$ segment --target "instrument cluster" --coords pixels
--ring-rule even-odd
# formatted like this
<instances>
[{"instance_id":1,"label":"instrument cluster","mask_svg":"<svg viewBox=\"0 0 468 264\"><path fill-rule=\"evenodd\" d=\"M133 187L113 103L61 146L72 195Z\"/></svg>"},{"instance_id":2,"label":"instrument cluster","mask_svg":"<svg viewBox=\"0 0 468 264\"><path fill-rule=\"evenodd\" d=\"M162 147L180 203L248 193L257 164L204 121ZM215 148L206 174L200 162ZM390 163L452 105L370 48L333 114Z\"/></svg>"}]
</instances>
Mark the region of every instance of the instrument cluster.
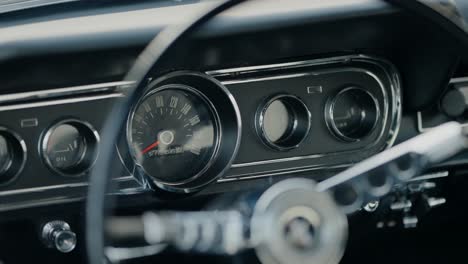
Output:
<instances>
[{"instance_id":1,"label":"instrument cluster","mask_svg":"<svg viewBox=\"0 0 468 264\"><path fill-rule=\"evenodd\" d=\"M176 71L150 81L128 115L127 122L116 145L114 178L122 192L142 192L152 189L161 189L168 192L189 193L243 180L298 173L319 177L324 170L340 170L383 150L393 144L398 131L401 113L400 81L398 73L390 63L380 59L359 55L339 57L200 72ZM10 101L12 96L1 98L0 117L10 123L0 124L0 196L7 199L0 210L8 210L18 205L25 206L75 199L83 199L86 193L87 177L99 154L99 143L103 126L111 111L113 104L125 96L126 81L35 92L27 102L19 101L26 95L16 94L17 101Z\"/></svg>"},{"instance_id":2,"label":"instrument cluster","mask_svg":"<svg viewBox=\"0 0 468 264\"><path fill-rule=\"evenodd\" d=\"M380 59L366 56L356 55L314 60L212 71L207 72L222 82L233 95L239 107L242 121L242 139L238 154L230 170L222 180L227 181L257 178L294 172L309 173L316 170L347 167L392 145L397 135L401 117L401 98L399 74L392 64Z\"/></svg>"}]
</instances>

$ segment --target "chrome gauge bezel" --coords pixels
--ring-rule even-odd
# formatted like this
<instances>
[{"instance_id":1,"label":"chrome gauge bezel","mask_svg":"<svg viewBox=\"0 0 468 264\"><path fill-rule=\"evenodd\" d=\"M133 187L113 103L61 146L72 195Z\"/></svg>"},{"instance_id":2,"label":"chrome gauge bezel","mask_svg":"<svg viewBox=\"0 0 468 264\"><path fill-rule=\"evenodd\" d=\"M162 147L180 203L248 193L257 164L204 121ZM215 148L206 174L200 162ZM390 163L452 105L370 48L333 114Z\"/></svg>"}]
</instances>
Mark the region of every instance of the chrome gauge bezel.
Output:
<instances>
[{"instance_id":1,"label":"chrome gauge bezel","mask_svg":"<svg viewBox=\"0 0 468 264\"><path fill-rule=\"evenodd\" d=\"M373 94L367 90L356 86L351 86L341 90L335 95L329 98L326 103L324 112L326 124L331 133L338 139L342 141L349 142L357 142L367 137L372 134L375 130L377 126L380 116L380 109L379 102ZM362 92L368 95L371 99L375 108L375 118L372 122L372 124L368 130L363 136L357 137L351 137L344 134L340 130L336 125L334 113L334 109L337 101L341 95L348 92L352 90Z\"/></svg>"},{"instance_id":2,"label":"chrome gauge bezel","mask_svg":"<svg viewBox=\"0 0 468 264\"><path fill-rule=\"evenodd\" d=\"M240 143L242 125L240 112L237 103L229 90L217 80L210 76L202 73L189 71L180 71L167 74L150 82L142 92L140 97L130 110L125 126L125 130L122 134L121 140L116 145L119 157L128 170L139 183L147 189L160 190L172 193L179 193L183 194L192 193L198 191L207 185L221 178L224 174L231 166L237 154ZM212 108L213 114L216 118L218 134L216 143L217 147L210 160L204 169L189 179L179 182L167 182L159 180L145 173L136 162L135 155L131 146L131 120L136 108L144 98L164 89L172 87L183 87L194 93L201 95L205 101L209 103L208 106Z\"/></svg>"},{"instance_id":3,"label":"chrome gauge bezel","mask_svg":"<svg viewBox=\"0 0 468 264\"><path fill-rule=\"evenodd\" d=\"M143 166L138 161L133 147L131 144L133 141L132 132L132 122L134 118L135 112L142 103L149 97L157 93L167 90L179 90L190 93L198 97L204 103L213 119L214 128L214 150L204 167L194 175L182 181L171 182L160 180L150 176L158 185L171 186L177 186L182 185L197 179L207 171L214 162L217 157L222 136L220 119L217 111L212 102L205 95L194 88L183 84L168 84L158 87L154 86L137 101L132 108L127 119L126 132L127 143L134 163L142 172L149 176L148 172L146 172Z\"/></svg>"},{"instance_id":4,"label":"chrome gauge bezel","mask_svg":"<svg viewBox=\"0 0 468 264\"><path fill-rule=\"evenodd\" d=\"M56 122L43 133L39 146L39 153L45 165L53 172L65 177L80 177L86 175L94 165L99 154L99 147L100 137L98 131L88 122L74 118L67 118ZM71 168L64 170L55 167L47 154L47 146L51 136L55 129L64 124L68 124L76 128L86 139L87 143L86 149L83 151L82 156L78 162Z\"/></svg>"},{"instance_id":5,"label":"chrome gauge bezel","mask_svg":"<svg viewBox=\"0 0 468 264\"><path fill-rule=\"evenodd\" d=\"M268 98L263 104L261 104L255 115L255 127L258 135L264 144L275 150L282 151L290 150L296 148L306 139L309 134L311 125L311 114L306 104L297 96L289 94L279 94ZM293 114L293 119L288 132L286 137L276 142L271 141L266 134L264 123L265 114L271 104L276 101L282 101Z\"/></svg>"},{"instance_id":6,"label":"chrome gauge bezel","mask_svg":"<svg viewBox=\"0 0 468 264\"><path fill-rule=\"evenodd\" d=\"M6 127L0 127L0 133L6 138L7 142L11 145L13 153L10 163L5 170L1 173L0 178L6 177L6 180L0 181L0 186L5 186L11 183L16 180L24 168L26 163L27 157L27 149L26 144L19 134Z\"/></svg>"}]
</instances>

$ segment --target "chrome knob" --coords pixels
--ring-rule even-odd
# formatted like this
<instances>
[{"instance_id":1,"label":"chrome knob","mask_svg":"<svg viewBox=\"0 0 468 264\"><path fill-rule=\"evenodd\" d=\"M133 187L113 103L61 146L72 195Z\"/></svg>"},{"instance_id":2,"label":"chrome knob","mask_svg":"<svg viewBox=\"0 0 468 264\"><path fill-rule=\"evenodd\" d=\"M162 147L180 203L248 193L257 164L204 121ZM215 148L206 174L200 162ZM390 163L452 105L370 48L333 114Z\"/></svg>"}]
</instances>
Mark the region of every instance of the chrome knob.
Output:
<instances>
[{"instance_id":1,"label":"chrome knob","mask_svg":"<svg viewBox=\"0 0 468 264\"><path fill-rule=\"evenodd\" d=\"M77 240L76 235L71 229L68 223L60 220L54 220L56 221L51 221L44 225L42 229L42 239L45 245L49 248L54 248L60 252L64 253L68 253L74 250L76 246Z\"/></svg>"}]
</instances>

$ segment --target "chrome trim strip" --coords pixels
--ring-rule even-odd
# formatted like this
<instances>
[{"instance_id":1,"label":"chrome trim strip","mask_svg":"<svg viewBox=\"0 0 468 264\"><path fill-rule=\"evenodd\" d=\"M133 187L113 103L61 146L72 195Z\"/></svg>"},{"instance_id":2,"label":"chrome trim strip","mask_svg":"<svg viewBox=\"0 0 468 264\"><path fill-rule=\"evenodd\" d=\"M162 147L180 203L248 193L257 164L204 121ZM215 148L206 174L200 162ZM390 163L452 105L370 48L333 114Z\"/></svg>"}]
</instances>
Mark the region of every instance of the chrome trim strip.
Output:
<instances>
[{"instance_id":1,"label":"chrome trim strip","mask_svg":"<svg viewBox=\"0 0 468 264\"><path fill-rule=\"evenodd\" d=\"M0 204L0 212L5 212L15 210L35 207L42 206L48 206L67 203L76 202L82 201L86 199L86 196L78 196L74 197L61 197L45 198L37 200L29 200L16 203ZM109 193L109 195L117 195L121 196L128 195L140 194L146 191L142 187L133 187L122 189L117 192Z\"/></svg>"},{"instance_id":2,"label":"chrome trim strip","mask_svg":"<svg viewBox=\"0 0 468 264\"><path fill-rule=\"evenodd\" d=\"M65 188L72 188L85 187L89 185L89 183L87 182L81 182L79 183L73 183L65 184L53 185L38 187L19 189L4 191L0 191L0 197L14 195L31 193L36 192L40 192ZM113 180L117 182L122 182L135 180L136 179L132 176L122 176L124 177L120 177L113 179Z\"/></svg>"},{"instance_id":3,"label":"chrome trim strip","mask_svg":"<svg viewBox=\"0 0 468 264\"><path fill-rule=\"evenodd\" d=\"M317 70L310 72L280 75L268 77L262 77L241 79L243 74L254 73L259 73L275 71L279 71L287 69L298 69L310 66L316 66L356 61L369 63L380 67L387 76L390 83L389 92L380 79L373 73L364 69L345 66L340 69L346 68L359 71L371 76L380 86L384 99L384 114L383 121L384 125L378 138L371 147L380 141L383 135L388 118L391 118L391 122L388 137L385 141L386 145L384 149L391 147L396 139L399 130L402 112L401 93L401 79L395 67L387 61L376 57L359 54L360 55L352 55L329 58L266 65L243 67L228 69L208 71L206 73L219 78L239 78L235 79L220 81L225 85L252 82L293 78L311 75L327 73L337 71L332 69L326 70ZM334 153L314 154L310 155L276 159L232 164L231 168L238 168L298 160L316 158L332 155L350 153L355 152L356 150ZM389 113L390 102L392 106L392 113Z\"/></svg>"},{"instance_id":4,"label":"chrome trim strip","mask_svg":"<svg viewBox=\"0 0 468 264\"><path fill-rule=\"evenodd\" d=\"M313 66L329 64L335 62L339 62L353 58L359 57L362 58L372 58L364 55L351 55L349 56L340 56L336 57L301 61L281 63L264 65L256 66L240 67L227 69L208 71L206 73L215 77L225 77L235 73L236 75L239 74L255 73L274 70L280 70L296 68L300 68L309 66ZM284 75L287 76L296 77L297 74L291 74L289 75Z\"/></svg>"},{"instance_id":5,"label":"chrome trim strip","mask_svg":"<svg viewBox=\"0 0 468 264\"><path fill-rule=\"evenodd\" d=\"M68 198L49 199L35 200L29 200L22 203L14 204L15 203L9 204L0 204L0 212L6 212L10 211L15 210L30 208L42 206L49 206L67 203L76 202L81 201L85 199L85 197L70 197Z\"/></svg>"},{"instance_id":6,"label":"chrome trim strip","mask_svg":"<svg viewBox=\"0 0 468 264\"><path fill-rule=\"evenodd\" d=\"M24 0L22 1L18 0L16 1L3 1L4 3L0 5L0 14L2 14L15 11L41 7L46 6L71 2L75 2L79 0Z\"/></svg>"},{"instance_id":7,"label":"chrome trim strip","mask_svg":"<svg viewBox=\"0 0 468 264\"><path fill-rule=\"evenodd\" d=\"M231 168L240 168L253 166L262 165L275 164L273 163L283 162L294 161L306 159L319 158L326 156L328 154L311 154L313 155L301 156L297 156L285 158L276 159L268 160L255 161L251 162L232 164Z\"/></svg>"},{"instance_id":8,"label":"chrome trim strip","mask_svg":"<svg viewBox=\"0 0 468 264\"><path fill-rule=\"evenodd\" d=\"M13 103L21 101L38 100L43 100L52 98L57 97L72 96L76 95L92 93L101 92L113 92L118 90L118 88L123 88L126 86L134 84L134 82L130 81L119 81L115 82L103 83L95 84L78 86L62 88L54 89L50 89L37 91L17 93L0 95L0 103L1 105Z\"/></svg>"},{"instance_id":9,"label":"chrome trim strip","mask_svg":"<svg viewBox=\"0 0 468 264\"><path fill-rule=\"evenodd\" d=\"M114 181L119 182L134 180L136 181L137 180L133 177L135 176L129 175L128 176L124 176L113 179Z\"/></svg>"},{"instance_id":10,"label":"chrome trim strip","mask_svg":"<svg viewBox=\"0 0 468 264\"><path fill-rule=\"evenodd\" d=\"M7 191L1 191L0 193L0 197L3 196L15 195L29 193L35 192L39 192L57 189L66 188L70 188L83 187L88 185L88 183L82 182L80 183L74 183L66 184L54 185L39 187L26 188L22 189L18 189Z\"/></svg>"},{"instance_id":11,"label":"chrome trim strip","mask_svg":"<svg viewBox=\"0 0 468 264\"><path fill-rule=\"evenodd\" d=\"M447 177L449 176L449 172L447 171L439 171L441 172L436 172L422 175L414 178L408 181L408 182L412 182L419 181L436 179L441 178Z\"/></svg>"},{"instance_id":12,"label":"chrome trim strip","mask_svg":"<svg viewBox=\"0 0 468 264\"><path fill-rule=\"evenodd\" d=\"M301 167L291 169L291 168L281 170L271 171L267 173L262 172L258 174L250 174L232 175L219 179L216 183L233 182L231 181L245 180L262 178L281 175L295 173L305 172L318 170L325 169L337 169L346 168L355 164L353 162L348 164L328 165L318 166L305 168Z\"/></svg>"},{"instance_id":13,"label":"chrome trim strip","mask_svg":"<svg viewBox=\"0 0 468 264\"><path fill-rule=\"evenodd\" d=\"M263 77L247 79L240 80L236 80L222 81L222 84L225 85L238 84L243 83L247 83L264 81L275 80L288 79L301 77L305 76L314 75L313 73L300 73L298 74L294 74L280 75L268 77ZM217 76L216 76L214 77L219 77Z\"/></svg>"},{"instance_id":14,"label":"chrome trim strip","mask_svg":"<svg viewBox=\"0 0 468 264\"><path fill-rule=\"evenodd\" d=\"M48 106L67 104L73 103L90 101L106 99L113 98L121 97L125 96L121 93L112 93L114 94L99 95L93 96L89 96L77 98L63 99L46 101L42 102L26 103L21 104L11 105L0 106L0 111L4 111L15 110L19 109L32 108Z\"/></svg>"}]
</instances>

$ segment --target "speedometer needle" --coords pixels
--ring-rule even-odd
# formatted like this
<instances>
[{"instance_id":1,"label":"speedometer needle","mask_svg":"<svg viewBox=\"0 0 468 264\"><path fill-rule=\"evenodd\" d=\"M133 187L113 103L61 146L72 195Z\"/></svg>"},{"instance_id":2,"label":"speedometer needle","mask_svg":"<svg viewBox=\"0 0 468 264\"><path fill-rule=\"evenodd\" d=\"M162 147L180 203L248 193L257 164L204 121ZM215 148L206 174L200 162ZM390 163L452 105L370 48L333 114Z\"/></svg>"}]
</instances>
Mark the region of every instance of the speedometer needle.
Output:
<instances>
[{"instance_id":1,"label":"speedometer needle","mask_svg":"<svg viewBox=\"0 0 468 264\"><path fill-rule=\"evenodd\" d=\"M145 154L151 150L152 149L158 146L159 144L159 140L156 141L141 151L141 154Z\"/></svg>"}]
</instances>

